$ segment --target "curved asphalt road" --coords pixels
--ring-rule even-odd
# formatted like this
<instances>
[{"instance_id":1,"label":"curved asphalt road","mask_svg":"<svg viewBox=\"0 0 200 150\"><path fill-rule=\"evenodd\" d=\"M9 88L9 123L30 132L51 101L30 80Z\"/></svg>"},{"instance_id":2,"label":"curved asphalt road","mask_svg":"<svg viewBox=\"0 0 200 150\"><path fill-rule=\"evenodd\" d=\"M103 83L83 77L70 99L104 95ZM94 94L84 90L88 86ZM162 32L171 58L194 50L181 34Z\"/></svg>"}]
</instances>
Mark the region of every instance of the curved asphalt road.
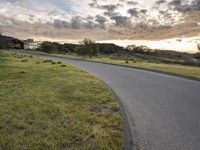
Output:
<instances>
[{"instance_id":1,"label":"curved asphalt road","mask_svg":"<svg viewBox=\"0 0 200 150\"><path fill-rule=\"evenodd\" d=\"M146 150L200 150L200 82L178 77L147 71L99 63L90 62L54 57L49 57L47 58L59 59L81 68L95 75L108 84L121 100L121 102L127 112L134 143L134 147L139 147Z\"/></svg>"}]
</instances>

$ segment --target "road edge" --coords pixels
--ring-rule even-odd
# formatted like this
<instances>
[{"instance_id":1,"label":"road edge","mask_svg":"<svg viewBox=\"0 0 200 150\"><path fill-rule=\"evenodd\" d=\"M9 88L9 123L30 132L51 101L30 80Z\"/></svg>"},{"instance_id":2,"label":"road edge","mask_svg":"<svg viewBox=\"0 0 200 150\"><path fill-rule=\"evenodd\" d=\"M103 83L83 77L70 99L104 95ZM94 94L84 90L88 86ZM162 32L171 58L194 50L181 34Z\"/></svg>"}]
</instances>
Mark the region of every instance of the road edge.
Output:
<instances>
[{"instance_id":1,"label":"road edge","mask_svg":"<svg viewBox=\"0 0 200 150\"><path fill-rule=\"evenodd\" d=\"M123 67L135 69L148 71L151 72L163 74L173 76L187 79L196 81L200 81L200 78L192 77L185 75L181 75L174 73L167 72L163 71L155 70L153 69L143 68L132 66L123 65L110 63L104 62L95 61L82 59L72 58L70 58L62 56L58 56L50 54L36 54L29 51L27 52L20 52L18 53L27 54L41 55L61 58L62 58L74 60L84 61L89 62L93 62L102 64L106 64L110 65Z\"/></svg>"},{"instance_id":2,"label":"road edge","mask_svg":"<svg viewBox=\"0 0 200 150\"><path fill-rule=\"evenodd\" d=\"M134 139L133 135L133 131L131 129L130 122L130 118L129 120L128 114L123 104L122 105L122 101L121 99L113 89L105 82L100 79L100 81L104 84L107 89L108 87L109 92L110 90L111 92L115 98L118 104L119 104L120 110L121 115L123 120L124 132L125 137L124 140L124 150L136 150L134 144L133 137Z\"/></svg>"}]
</instances>

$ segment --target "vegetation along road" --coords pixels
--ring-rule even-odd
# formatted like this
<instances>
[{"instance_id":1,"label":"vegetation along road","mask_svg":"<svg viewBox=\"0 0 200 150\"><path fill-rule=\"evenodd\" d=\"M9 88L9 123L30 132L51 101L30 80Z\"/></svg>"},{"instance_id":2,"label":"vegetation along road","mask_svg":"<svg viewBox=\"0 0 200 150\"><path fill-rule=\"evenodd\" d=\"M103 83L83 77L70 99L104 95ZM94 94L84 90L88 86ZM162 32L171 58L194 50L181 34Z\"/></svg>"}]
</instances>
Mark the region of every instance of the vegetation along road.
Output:
<instances>
[{"instance_id":1,"label":"vegetation along road","mask_svg":"<svg viewBox=\"0 0 200 150\"><path fill-rule=\"evenodd\" d=\"M86 150L99 150L103 149L114 150L121 150L123 147L123 131L122 118L120 115L119 107L113 95L101 81L85 72L70 65L58 61L46 60L29 56L21 55L14 53L8 53L0 52L0 150L19 150L23 149L32 150L64 150L68 149L73 150L77 150L81 149Z\"/></svg>"},{"instance_id":2,"label":"vegetation along road","mask_svg":"<svg viewBox=\"0 0 200 150\"><path fill-rule=\"evenodd\" d=\"M135 69L105 64L83 61L51 56L37 55L44 58L53 59L64 61L81 68L95 75L105 82L110 86L120 99L121 102L126 111L131 130L133 143L136 149L142 149L153 150L157 149L162 150L173 150L177 149L186 150L197 150L200 146L200 119L200 82L179 77L157 73L149 71Z\"/></svg>"}]
</instances>

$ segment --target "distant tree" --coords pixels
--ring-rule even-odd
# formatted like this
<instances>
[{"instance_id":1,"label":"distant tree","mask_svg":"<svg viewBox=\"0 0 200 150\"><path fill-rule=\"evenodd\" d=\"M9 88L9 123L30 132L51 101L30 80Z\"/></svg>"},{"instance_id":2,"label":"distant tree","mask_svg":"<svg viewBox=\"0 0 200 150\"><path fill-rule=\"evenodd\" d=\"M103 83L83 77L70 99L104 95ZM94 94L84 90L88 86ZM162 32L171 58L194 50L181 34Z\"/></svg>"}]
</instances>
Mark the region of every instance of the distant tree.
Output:
<instances>
[{"instance_id":1,"label":"distant tree","mask_svg":"<svg viewBox=\"0 0 200 150\"><path fill-rule=\"evenodd\" d=\"M43 41L40 47L40 50L47 53L52 53L57 52L57 47L55 46L56 45L50 42L46 41L44 43Z\"/></svg>"},{"instance_id":2,"label":"distant tree","mask_svg":"<svg viewBox=\"0 0 200 150\"><path fill-rule=\"evenodd\" d=\"M99 50L100 53L105 54L109 54L120 53L124 51L124 48L111 43L97 43L99 44L94 44L98 46Z\"/></svg>"},{"instance_id":3,"label":"distant tree","mask_svg":"<svg viewBox=\"0 0 200 150\"><path fill-rule=\"evenodd\" d=\"M60 53L64 53L68 52L68 51L64 45L56 42L53 42L52 45L56 48L56 52Z\"/></svg>"},{"instance_id":4,"label":"distant tree","mask_svg":"<svg viewBox=\"0 0 200 150\"><path fill-rule=\"evenodd\" d=\"M130 45L126 47L127 50L132 52L133 53L139 53L144 54L148 54L153 52L153 50L152 50L146 46L141 45L143 46Z\"/></svg>"},{"instance_id":5,"label":"distant tree","mask_svg":"<svg viewBox=\"0 0 200 150\"><path fill-rule=\"evenodd\" d=\"M96 56L98 53L98 47L95 43L95 42L89 39L84 39L84 40L80 42L80 47L79 45L76 49L76 52L80 55L89 55L90 59L92 56Z\"/></svg>"},{"instance_id":6,"label":"distant tree","mask_svg":"<svg viewBox=\"0 0 200 150\"><path fill-rule=\"evenodd\" d=\"M82 56L88 55L88 52L85 46L83 45L78 45L75 49L75 53L77 53L79 55L84 55Z\"/></svg>"},{"instance_id":7,"label":"distant tree","mask_svg":"<svg viewBox=\"0 0 200 150\"><path fill-rule=\"evenodd\" d=\"M80 45L74 44L65 43L64 45L63 43L64 48L69 52L73 52L71 53L75 52L76 48Z\"/></svg>"}]
</instances>

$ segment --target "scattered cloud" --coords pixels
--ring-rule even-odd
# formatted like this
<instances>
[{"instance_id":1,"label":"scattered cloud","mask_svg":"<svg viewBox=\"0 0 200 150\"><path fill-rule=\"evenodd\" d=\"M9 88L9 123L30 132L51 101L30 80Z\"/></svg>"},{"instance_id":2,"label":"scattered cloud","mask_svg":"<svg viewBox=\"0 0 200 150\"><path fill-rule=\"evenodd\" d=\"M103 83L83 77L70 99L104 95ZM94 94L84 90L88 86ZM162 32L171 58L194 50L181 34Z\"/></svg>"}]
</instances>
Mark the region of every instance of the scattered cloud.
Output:
<instances>
[{"instance_id":1,"label":"scattered cloud","mask_svg":"<svg viewBox=\"0 0 200 150\"><path fill-rule=\"evenodd\" d=\"M149 33L153 35L162 31L170 30L174 29L179 30L178 26L188 26L188 25L196 31L199 22L198 15L200 11L200 0L123 0L52 0L36 0L32 1L26 0L0 0L0 26L3 33L10 34L15 34L19 37L23 34L23 38L27 33L27 37L31 34L35 36L50 36L54 37L59 36L70 38L69 37L75 38L84 36L91 36L97 38L101 36L98 36L91 35L91 33L95 34L101 32L108 38L112 38L125 37L130 38L139 37ZM186 31L182 34L188 33Z\"/></svg>"},{"instance_id":2,"label":"scattered cloud","mask_svg":"<svg viewBox=\"0 0 200 150\"><path fill-rule=\"evenodd\" d=\"M166 3L166 0L159 0L155 2L156 5L160 5Z\"/></svg>"},{"instance_id":3,"label":"scattered cloud","mask_svg":"<svg viewBox=\"0 0 200 150\"><path fill-rule=\"evenodd\" d=\"M132 9L128 9L127 11L131 16L138 17L139 13L137 9L135 8L130 8Z\"/></svg>"}]
</instances>

